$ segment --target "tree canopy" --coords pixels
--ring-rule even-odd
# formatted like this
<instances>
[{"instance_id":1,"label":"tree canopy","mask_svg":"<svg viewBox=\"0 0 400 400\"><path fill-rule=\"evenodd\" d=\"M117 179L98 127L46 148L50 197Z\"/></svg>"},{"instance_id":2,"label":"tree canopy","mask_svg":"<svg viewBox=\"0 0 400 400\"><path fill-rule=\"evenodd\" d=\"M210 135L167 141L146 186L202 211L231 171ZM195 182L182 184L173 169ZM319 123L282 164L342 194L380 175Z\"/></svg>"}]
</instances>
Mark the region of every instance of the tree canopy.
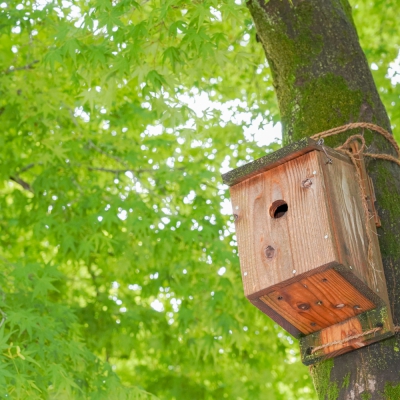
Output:
<instances>
[{"instance_id":1,"label":"tree canopy","mask_svg":"<svg viewBox=\"0 0 400 400\"><path fill-rule=\"evenodd\" d=\"M81 398L104 399L154 398L183 399L315 399L315 394L306 368L300 363L297 342L244 298L227 187L221 184L220 172L237 167L279 147L279 115L270 72L252 20L243 0L91 1L26 1L0 2L0 119L1 125L0 238L0 319L0 395L5 398L54 399ZM395 132L399 135L400 30L397 17L398 1L352 1L354 19L376 83Z\"/></svg>"}]
</instances>

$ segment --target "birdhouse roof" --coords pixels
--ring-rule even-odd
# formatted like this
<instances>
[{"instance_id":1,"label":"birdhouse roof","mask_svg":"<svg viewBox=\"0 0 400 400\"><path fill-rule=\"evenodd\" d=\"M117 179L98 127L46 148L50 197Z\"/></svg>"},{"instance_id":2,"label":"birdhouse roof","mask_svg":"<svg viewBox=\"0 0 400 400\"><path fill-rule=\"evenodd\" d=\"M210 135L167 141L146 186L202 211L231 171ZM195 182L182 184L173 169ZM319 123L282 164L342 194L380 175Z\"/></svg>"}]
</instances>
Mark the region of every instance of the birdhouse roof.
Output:
<instances>
[{"instance_id":1,"label":"birdhouse roof","mask_svg":"<svg viewBox=\"0 0 400 400\"><path fill-rule=\"evenodd\" d=\"M315 150L322 151L323 147L329 155L343 160L349 162L349 158L329 147L318 145L316 140L308 138L304 138L299 141L290 144L249 163L228 172L222 175L223 184L224 183L229 186L235 185L258 174L269 170L298 157Z\"/></svg>"}]
</instances>

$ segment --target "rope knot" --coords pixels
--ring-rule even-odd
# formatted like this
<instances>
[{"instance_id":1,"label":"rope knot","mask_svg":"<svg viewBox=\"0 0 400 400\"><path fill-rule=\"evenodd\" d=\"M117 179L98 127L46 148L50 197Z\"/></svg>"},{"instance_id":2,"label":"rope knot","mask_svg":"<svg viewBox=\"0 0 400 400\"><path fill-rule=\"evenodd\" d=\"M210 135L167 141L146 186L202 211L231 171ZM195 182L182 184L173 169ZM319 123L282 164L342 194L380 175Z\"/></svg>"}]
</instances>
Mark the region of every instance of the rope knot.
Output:
<instances>
[{"instance_id":1,"label":"rope knot","mask_svg":"<svg viewBox=\"0 0 400 400\"><path fill-rule=\"evenodd\" d=\"M360 134L356 134L351 136L340 146L335 149L340 150L346 150L347 152L351 152L354 155L360 155L366 148L366 144L364 136ZM361 141L361 146L359 150L356 152L352 151L351 146L350 148L350 143L357 140Z\"/></svg>"},{"instance_id":2,"label":"rope knot","mask_svg":"<svg viewBox=\"0 0 400 400\"><path fill-rule=\"evenodd\" d=\"M375 269L373 259L373 255L371 231L369 224L372 217L369 208L361 173L357 162L360 162L363 156L391 161L400 166L400 149L393 137L388 131L374 124L362 122L355 123L352 123L321 132L311 136L312 139L317 140L317 145L321 146L325 154L327 154L323 146L324 140L323 138L335 135L356 128L366 128L382 135L392 146L396 152L397 158L387 154L374 154L365 152L366 144L364 136L360 134L355 134L349 137L342 145L335 148L349 157L356 169L356 178L360 189L364 213L366 233L368 244L368 262L374 273L375 282L377 282L376 272L382 272ZM356 151L349 145L355 141L359 141L361 144L360 148ZM332 163L332 161L328 156L328 163Z\"/></svg>"}]
</instances>

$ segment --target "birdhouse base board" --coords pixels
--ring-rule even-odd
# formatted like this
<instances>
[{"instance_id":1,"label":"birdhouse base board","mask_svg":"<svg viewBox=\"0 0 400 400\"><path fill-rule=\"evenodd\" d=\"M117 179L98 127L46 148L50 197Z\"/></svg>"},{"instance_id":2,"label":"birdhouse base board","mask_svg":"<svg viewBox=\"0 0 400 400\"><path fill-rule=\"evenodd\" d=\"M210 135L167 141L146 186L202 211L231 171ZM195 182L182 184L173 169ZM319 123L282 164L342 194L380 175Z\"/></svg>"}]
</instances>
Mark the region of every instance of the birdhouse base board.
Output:
<instances>
[{"instance_id":1,"label":"birdhouse base board","mask_svg":"<svg viewBox=\"0 0 400 400\"><path fill-rule=\"evenodd\" d=\"M354 273L354 269L335 263L331 263L324 266L297 276L261 291L248 296L249 301L274 320L292 335L298 338L317 332L361 314L369 310L386 306L385 302L375 293Z\"/></svg>"},{"instance_id":2,"label":"birdhouse base board","mask_svg":"<svg viewBox=\"0 0 400 400\"><path fill-rule=\"evenodd\" d=\"M391 316L386 306L383 306L363 313L347 320L329 327L300 339L300 346L302 362L306 365L310 365L323 360L336 357L340 355L382 340L390 337L394 335L394 328Z\"/></svg>"},{"instance_id":3,"label":"birdhouse base board","mask_svg":"<svg viewBox=\"0 0 400 400\"><path fill-rule=\"evenodd\" d=\"M367 298L344 278L342 275L333 269L307 276L295 282L260 297L262 301L279 314L286 320L304 334L308 334L313 333L355 316L365 311L375 308L375 304Z\"/></svg>"}]
</instances>

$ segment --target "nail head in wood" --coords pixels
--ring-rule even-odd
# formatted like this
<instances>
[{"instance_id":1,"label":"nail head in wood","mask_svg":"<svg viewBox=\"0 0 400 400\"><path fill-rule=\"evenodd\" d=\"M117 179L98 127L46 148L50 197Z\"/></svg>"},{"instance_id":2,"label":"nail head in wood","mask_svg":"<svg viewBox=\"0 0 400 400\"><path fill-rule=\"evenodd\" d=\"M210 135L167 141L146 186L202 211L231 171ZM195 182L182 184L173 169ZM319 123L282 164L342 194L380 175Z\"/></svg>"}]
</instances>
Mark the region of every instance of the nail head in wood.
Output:
<instances>
[{"instance_id":1,"label":"nail head in wood","mask_svg":"<svg viewBox=\"0 0 400 400\"><path fill-rule=\"evenodd\" d=\"M302 187L308 189L306 188L310 188L312 185L312 180L307 178L308 179L303 180L302 183Z\"/></svg>"},{"instance_id":2,"label":"nail head in wood","mask_svg":"<svg viewBox=\"0 0 400 400\"><path fill-rule=\"evenodd\" d=\"M274 257L275 255L275 251L274 247L270 246L267 246L265 249L265 255L268 261L271 261Z\"/></svg>"}]
</instances>

